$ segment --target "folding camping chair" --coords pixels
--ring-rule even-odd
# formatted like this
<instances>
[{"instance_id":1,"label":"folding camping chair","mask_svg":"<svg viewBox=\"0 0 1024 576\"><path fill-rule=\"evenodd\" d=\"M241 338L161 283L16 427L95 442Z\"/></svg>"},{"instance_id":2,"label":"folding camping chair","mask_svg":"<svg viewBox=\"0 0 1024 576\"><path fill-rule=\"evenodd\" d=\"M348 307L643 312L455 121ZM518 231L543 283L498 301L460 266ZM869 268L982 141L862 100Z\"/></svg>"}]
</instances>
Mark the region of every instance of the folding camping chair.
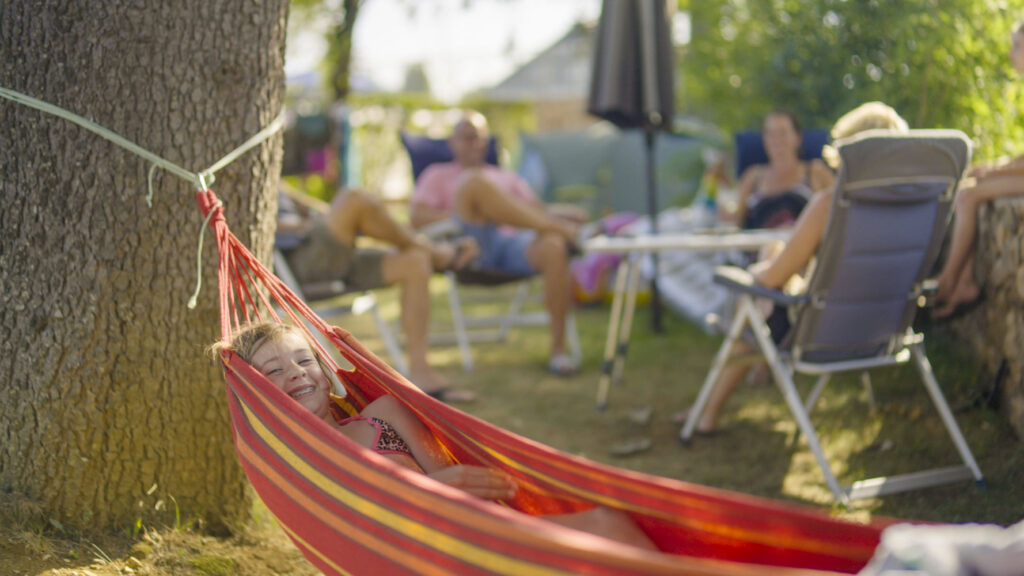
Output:
<instances>
[{"instance_id":1,"label":"folding camping chair","mask_svg":"<svg viewBox=\"0 0 1024 576\"><path fill-rule=\"evenodd\" d=\"M817 265L804 295L792 296L758 286L747 271L733 267L718 268L716 281L738 292L738 309L680 436L685 443L690 438L736 342L748 324L799 427L815 457L835 498L845 504L848 500L920 488L972 478L983 484L983 477L937 383L925 353L923 336L911 327L919 301L925 294L925 279L937 257L948 221L955 188L970 158L970 140L960 131L918 130L906 134L872 131L840 143L841 164L828 226L816 256ZM832 373L858 371L904 363L912 359L964 465L859 481L841 488L824 456L809 414ZM755 296L789 307L793 321L789 345L781 350L772 341L764 316L754 303ZM818 375L818 382L803 403L793 383L793 373Z\"/></svg>"},{"instance_id":2,"label":"folding camping chair","mask_svg":"<svg viewBox=\"0 0 1024 576\"><path fill-rule=\"evenodd\" d=\"M518 276L478 270L465 269L445 272L453 328L451 332L432 331L430 341L440 343L455 343L459 346L463 367L467 372L473 369L473 359L470 344L474 342L504 342L513 326L548 326L549 320L545 311L529 312L524 310L531 297L531 286L536 276ZM414 183L430 163L451 161L453 157L446 140L414 135L402 131L400 138L409 155L412 166ZM515 291L503 313L487 315L467 315L462 304L466 299L460 290L460 286L494 287L515 284ZM578 362L582 356L574 315L571 310L566 320L566 336L571 356ZM459 234L458 225L448 219L425 228L421 232L434 239L449 237ZM497 166L497 141L492 137L489 143L486 161Z\"/></svg>"}]
</instances>

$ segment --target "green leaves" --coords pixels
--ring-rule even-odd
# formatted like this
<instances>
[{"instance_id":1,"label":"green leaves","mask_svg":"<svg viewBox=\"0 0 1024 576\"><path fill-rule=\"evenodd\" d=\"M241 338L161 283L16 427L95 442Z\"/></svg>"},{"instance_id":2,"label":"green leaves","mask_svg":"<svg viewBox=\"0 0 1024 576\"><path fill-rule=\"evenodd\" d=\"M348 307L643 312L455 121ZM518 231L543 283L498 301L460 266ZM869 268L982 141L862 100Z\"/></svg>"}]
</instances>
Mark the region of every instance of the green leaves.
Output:
<instances>
[{"instance_id":1,"label":"green leaves","mask_svg":"<svg viewBox=\"0 0 1024 576\"><path fill-rule=\"evenodd\" d=\"M879 2L872 0L707 0L692 3L693 38L680 61L684 86L680 93L681 110L708 119L729 132L758 126L764 114L780 105L796 112L808 127L829 127L840 115L866 101L881 100L891 105L915 128L958 128L975 138L977 159L1019 153L1024 139L1024 102L1020 82L1007 60L1012 29L1017 19L1024 17L1024 0L906 0L899 2Z\"/></svg>"}]
</instances>

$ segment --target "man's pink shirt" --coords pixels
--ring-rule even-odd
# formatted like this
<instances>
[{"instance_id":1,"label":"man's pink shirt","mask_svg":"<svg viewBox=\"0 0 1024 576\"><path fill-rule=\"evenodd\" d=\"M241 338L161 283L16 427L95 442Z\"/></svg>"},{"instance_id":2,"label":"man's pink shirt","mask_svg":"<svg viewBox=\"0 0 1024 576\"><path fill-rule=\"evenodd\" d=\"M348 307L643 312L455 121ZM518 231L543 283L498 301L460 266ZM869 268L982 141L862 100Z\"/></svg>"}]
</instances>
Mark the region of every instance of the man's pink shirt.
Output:
<instances>
[{"instance_id":1,"label":"man's pink shirt","mask_svg":"<svg viewBox=\"0 0 1024 576\"><path fill-rule=\"evenodd\" d=\"M421 203L432 208L449 213L453 211L457 192L468 169L454 162L430 164L420 176L411 199L413 203ZM497 186L516 197L531 203L537 203L537 197L524 179L514 172L491 165L487 165L480 168L484 176L490 180Z\"/></svg>"}]
</instances>

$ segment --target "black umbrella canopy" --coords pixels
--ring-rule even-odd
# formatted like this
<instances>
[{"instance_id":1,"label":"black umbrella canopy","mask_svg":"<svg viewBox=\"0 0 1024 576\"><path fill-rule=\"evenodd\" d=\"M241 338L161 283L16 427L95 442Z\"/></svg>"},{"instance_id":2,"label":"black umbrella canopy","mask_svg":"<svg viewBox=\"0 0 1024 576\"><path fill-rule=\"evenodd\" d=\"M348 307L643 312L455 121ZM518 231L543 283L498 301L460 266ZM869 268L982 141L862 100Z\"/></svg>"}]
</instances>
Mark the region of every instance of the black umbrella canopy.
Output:
<instances>
[{"instance_id":1,"label":"black umbrella canopy","mask_svg":"<svg viewBox=\"0 0 1024 576\"><path fill-rule=\"evenodd\" d=\"M655 179L654 138L656 131L671 126L674 110L674 59L665 0L603 0L594 54L588 109L590 114L603 118L623 128L644 128L646 150L647 202L652 234L657 234L657 195ZM661 309L657 281L658 260L656 253L652 255L655 271L651 282L652 296L652 326L656 332L662 332Z\"/></svg>"},{"instance_id":2,"label":"black umbrella canopy","mask_svg":"<svg viewBox=\"0 0 1024 576\"><path fill-rule=\"evenodd\" d=\"M588 112L625 128L660 129L670 125L674 112L674 61L672 44L664 0L604 0L596 40L588 105Z\"/></svg>"}]
</instances>

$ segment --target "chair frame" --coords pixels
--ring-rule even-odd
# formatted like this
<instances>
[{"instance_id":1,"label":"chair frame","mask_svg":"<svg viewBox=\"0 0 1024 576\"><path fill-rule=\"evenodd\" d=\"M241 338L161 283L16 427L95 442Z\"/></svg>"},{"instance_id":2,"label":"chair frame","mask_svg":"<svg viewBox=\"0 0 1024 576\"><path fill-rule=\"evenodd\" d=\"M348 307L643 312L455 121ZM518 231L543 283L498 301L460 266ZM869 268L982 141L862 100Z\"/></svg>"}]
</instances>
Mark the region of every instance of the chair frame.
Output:
<instances>
[{"instance_id":1,"label":"chair frame","mask_svg":"<svg viewBox=\"0 0 1024 576\"><path fill-rule=\"evenodd\" d=\"M752 274L740 268L720 266L714 280L738 293L737 310L724 341L715 358L687 420L679 434L684 443L689 441L736 343L746 327L750 327L758 349L769 365L775 382L825 477L826 482L835 499L846 505L853 499L877 496L965 480L974 479L979 486L984 486L984 478L942 393L925 352L923 335L915 332L910 325L914 313L906 314L902 324L906 332L891 334L884 352L830 360L805 354L800 345L799 318L792 328L798 342L791 351L783 352L773 341L764 315L755 304L755 298L767 298L779 305L798 308L800 314L825 307L828 299L809 294L793 296L757 285ZM891 476L860 480L847 487L840 486L824 454L809 415L833 373L867 370L906 363L912 360L964 465L939 468ZM819 377L806 399L801 400L793 379L796 373ZM864 184L856 181L846 184L841 172L833 207L849 202L844 193ZM970 153L968 143L959 173L952 179L939 201L949 204ZM907 298L908 305L919 302L929 289L927 282L915 281ZM827 246L830 233L840 233L842 226L833 226L831 219L818 253L820 263ZM938 210L935 216L944 218L932 243L940 240L949 216ZM929 269L937 251L929 247L925 252L924 270ZM916 131L926 136L949 137L950 131ZM865 379L871 401L869 380ZM961 133L952 133L968 141ZM889 178L887 184L897 179Z\"/></svg>"}]
</instances>

